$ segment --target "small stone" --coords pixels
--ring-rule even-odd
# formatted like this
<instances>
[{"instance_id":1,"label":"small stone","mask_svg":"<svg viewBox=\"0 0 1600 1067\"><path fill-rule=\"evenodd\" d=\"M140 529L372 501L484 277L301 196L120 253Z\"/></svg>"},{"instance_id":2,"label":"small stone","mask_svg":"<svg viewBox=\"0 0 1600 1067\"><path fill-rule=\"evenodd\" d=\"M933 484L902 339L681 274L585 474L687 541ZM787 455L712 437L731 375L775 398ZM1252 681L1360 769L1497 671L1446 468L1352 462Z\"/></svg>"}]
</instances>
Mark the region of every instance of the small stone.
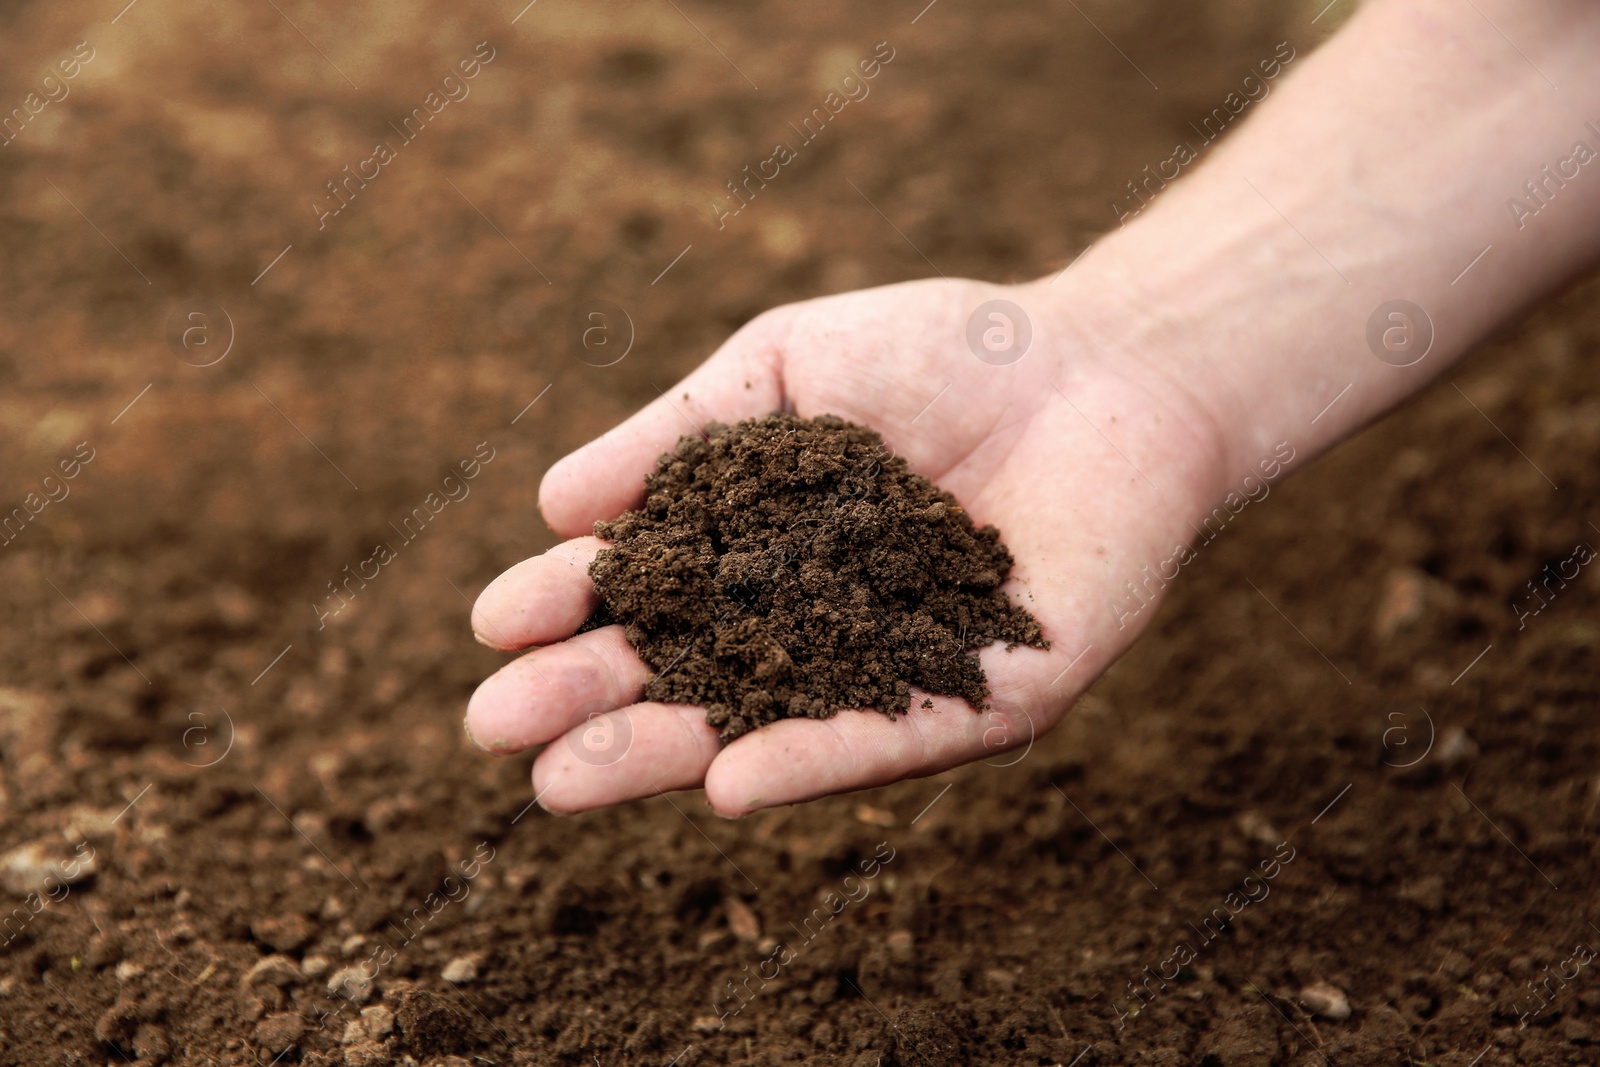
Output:
<instances>
[{"instance_id":1,"label":"small stone","mask_svg":"<svg viewBox=\"0 0 1600 1067\"><path fill-rule=\"evenodd\" d=\"M258 940L280 953L295 951L305 946L314 937L314 926L302 915L290 914L278 917L259 919L251 924L252 935Z\"/></svg>"},{"instance_id":2,"label":"small stone","mask_svg":"<svg viewBox=\"0 0 1600 1067\"><path fill-rule=\"evenodd\" d=\"M305 1021L299 1013L285 1012L267 1016L255 1027L255 1041L275 1055L280 1055L296 1045L304 1034L306 1029Z\"/></svg>"},{"instance_id":3,"label":"small stone","mask_svg":"<svg viewBox=\"0 0 1600 1067\"><path fill-rule=\"evenodd\" d=\"M720 1017L716 1015L701 1015L695 1017L690 1025L692 1029L700 1033L710 1033L715 1032L723 1028L723 1023Z\"/></svg>"},{"instance_id":4,"label":"small stone","mask_svg":"<svg viewBox=\"0 0 1600 1067\"><path fill-rule=\"evenodd\" d=\"M316 978L326 974L331 966L331 962L326 956L318 955L305 956L301 963L301 970L307 977Z\"/></svg>"},{"instance_id":5,"label":"small stone","mask_svg":"<svg viewBox=\"0 0 1600 1067\"><path fill-rule=\"evenodd\" d=\"M0 886L16 896L24 898L34 893L44 896L64 885L76 885L93 876L95 868L92 850L87 854L75 853L64 845L46 841L37 841L11 849L0 856Z\"/></svg>"},{"instance_id":6,"label":"small stone","mask_svg":"<svg viewBox=\"0 0 1600 1067\"><path fill-rule=\"evenodd\" d=\"M1473 759L1479 754L1479 747L1465 730L1457 725L1445 730L1441 736L1437 748L1437 758L1446 766L1450 766Z\"/></svg>"},{"instance_id":7,"label":"small stone","mask_svg":"<svg viewBox=\"0 0 1600 1067\"><path fill-rule=\"evenodd\" d=\"M1017 980L1015 975L1009 971L998 968L992 968L984 971L984 977L990 989L998 993L1007 993L1013 990Z\"/></svg>"},{"instance_id":8,"label":"small stone","mask_svg":"<svg viewBox=\"0 0 1600 1067\"><path fill-rule=\"evenodd\" d=\"M340 948L341 953L346 959L354 956L366 945L367 939L361 934L352 934L343 941Z\"/></svg>"},{"instance_id":9,"label":"small stone","mask_svg":"<svg viewBox=\"0 0 1600 1067\"><path fill-rule=\"evenodd\" d=\"M117 964L114 972L116 977L120 981L128 981L142 976L145 972L145 967L132 960L123 960Z\"/></svg>"},{"instance_id":10,"label":"small stone","mask_svg":"<svg viewBox=\"0 0 1600 1067\"><path fill-rule=\"evenodd\" d=\"M896 818L892 812L865 804L858 804L854 810L854 816L856 820L864 824L882 827L892 827L896 825Z\"/></svg>"},{"instance_id":11,"label":"small stone","mask_svg":"<svg viewBox=\"0 0 1600 1067\"><path fill-rule=\"evenodd\" d=\"M1334 1021L1343 1021L1350 1017L1352 1010L1347 995L1340 989L1325 981L1320 980L1303 988L1300 995L1300 1004L1313 1014Z\"/></svg>"},{"instance_id":12,"label":"small stone","mask_svg":"<svg viewBox=\"0 0 1600 1067\"><path fill-rule=\"evenodd\" d=\"M243 975L240 981L240 991L246 991L259 983L268 984L282 989L303 979L302 973L292 960L282 955L271 955L262 958Z\"/></svg>"},{"instance_id":13,"label":"small stone","mask_svg":"<svg viewBox=\"0 0 1600 1067\"><path fill-rule=\"evenodd\" d=\"M69 810L62 832L63 838L75 844L84 841L102 842L114 838L116 830L115 821L122 811L116 808L96 808L78 804Z\"/></svg>"},{"instance_id":14,"label":"small stone","mask_svg":"<svg viewBox=\"0 0 1600 1067\"><path fill-rule=\"evenodd\" d=\"M476 955L455 957L447 964L441 973L441 977L446 981L457 985L473 982L478 976L478 969L479 961Z\"/></svg>"},{"instance_id":15,"label":"small stone","mask_svg":"<svg viewBox=\"0 0 1600 1067\"><path fill-rule=\"evenodd\" d=\"M1389 638L1399 631L1408 628L1421 619L1424 611L1427 576L1413 569L1396 569L1388 575L1385 587L1373 620L1373 629L1380 638Z\"/></svg>"},{"instance_id":16,"label":"small stone","mask_svg":"<svg viewBox=\"0 0 1600 1067\"><path fill-rule=\"evenodd\" d=\"M361 1040L344 1046L343 1059L346 1067L384 1067L399 1062L392 1058L382 1045L368 1040ZM352 1022L352 1026L358 1025Z\"/></svg>"},{"instance_id":17,"label":"small stone","mask_svg":"<svg viewBox=\"0 0 1600 1067\"><path fill-rule=\"evenodd\" d=\"M345 967L334 973L328 980L326 988L330 996L339 995L358 1004L365 1003L372 995L372 981L360 967Z\"/></svg>"},{"instance_id":18,"label":"small stone","mask_svg":"<svg viewBox=\"0 0 1600 1067\"><path fill-rule=\"evenodd\" d=\"M381 1004L361 1009L361 1019L367 1034L374 1040L381 1040L393 1031L395 1022L394 1013L387 1007Z\"/></svg>"},{"instance_id":19,"label":"small stone","mask_svg":"<svg viewBox=\"0 0 1600 1067\"><path fill-rule=\"evenodd\" d=\"M727 899L728 925L737 939L751 943L760 939L760 922L756 915L742 899L734 896Z\"/></svg>"},{"instance_id":20,"label":"small stone","mask_svg":"<svg viewBox=\"0 0 1600 1067\"><path fill-rule=\"evenodd\" d=\"M1259 811L1247 810L1236 817L1236 824L1241 833L1248 839L1258 844L1272 846L1285 840L1277 829Z\"/></svg>"},{"instance_id":21,"label":"small stone","mask_svg":"<svg viewBox=\"0 0 1600 1067\"><path fill-rule=\"evenodd\" d=\"M908 930L901 929L891 932L886 939L886 943L892 956L899 961L905 961L910 959L913 953L914 941L912 933Z\"/></svg>"},{"instance_id":22,"label":"small stone","mask_svg":"<svg viewBox=\"0 0 1600 1067\"><path fill-rule=\"evenodd\" d=\"M365 1025L358 1019L352 1019L347 1021L341 1040L344 1045L351 1045L369 1040Z\"/></svg>"}]
</instances>

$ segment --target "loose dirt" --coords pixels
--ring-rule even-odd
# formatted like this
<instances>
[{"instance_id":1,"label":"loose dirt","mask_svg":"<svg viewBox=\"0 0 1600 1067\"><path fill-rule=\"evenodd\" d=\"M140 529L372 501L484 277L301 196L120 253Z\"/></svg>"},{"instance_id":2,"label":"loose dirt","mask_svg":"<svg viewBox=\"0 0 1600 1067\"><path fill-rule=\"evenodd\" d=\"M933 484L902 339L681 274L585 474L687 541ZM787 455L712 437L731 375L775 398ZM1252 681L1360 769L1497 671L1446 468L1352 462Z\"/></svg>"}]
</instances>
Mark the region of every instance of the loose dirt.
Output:
<instances>
[{"instance_id":1,"label":"loose dirt","mask_svg":"<svg viewBox=\"0 0 1600 1067\"><path fill-rule=\"evenodd\" d=\"M1062 267L1117 220L1112 206L1286 37L1304 56L1349 6L1252 0L1203 5L940 3L543 3L440 0L368 7L40 0L0 5L0 113L9 114L86 38L97 57L0 154L0 505L8 515L87 440L94 457L0 554L0 853L11 876L47 879L44 895L0 897L0 1063L262 1065L420 1065L607 1067L1216 1064L1593 1064L1600 1037L1600 967L1575 963L1599 937L1600 575L1568 565L1580 540L1600 547L1600 287L1593 279L1530 314L1407 409L1253 503L1183 571L1149 634L1052 733L984 765L728 823L688 792L567 819L530 807L529 758L490 758L460 735L466 698L504 660L470 640L468 599L506 567L553 544L533 505L547 466L667 390L740 325L771 304L917 276L1020 278ZM887 37L897 58L721 231L709 206ZM487 37L498 57L320 232L313 205ZM238 343L213 366L180 362L166 345L168 316L195 297L227 309ZM565 346L569 319L599 297L625 307L638 336L626 359L598 368ZM316 610L432 493L440 511L323 629ZM486 440L497 456L448 507L440 483ZM1348 1017L1317 1016L1326 984L1346 996ZM1209 939L1230 893L1255 899ZM798 954L762 987L778 939ZM459 957L477 958L470 982L444 978ZM1166 986L1182 941L1197 953Z\"/></svg>"},{"instance_id":2,"label":"loose dirt","mask_svg":"<svg viewBox=\"0 0 1600 1067\"><path fill-rule=\"evenodd\" d=\"M978 529L952 496L909 470L875 432L828 415L810 420L782 413L728 427L712 423L704 437L686 435L645 480L645 506L594 528L608 542L589 570L604 605L587 626L623 623L630 643L658 674L647 686L647 699L700 705L725 741L785 717L827 718L846 708L874 708L894 717L909 707L912 685L930 694L957 696L979 709L989 691L974 650L998 641L1048 648L1036 621L999 591L1014 562L991 524Z\"/></svg>"}]
</instances>

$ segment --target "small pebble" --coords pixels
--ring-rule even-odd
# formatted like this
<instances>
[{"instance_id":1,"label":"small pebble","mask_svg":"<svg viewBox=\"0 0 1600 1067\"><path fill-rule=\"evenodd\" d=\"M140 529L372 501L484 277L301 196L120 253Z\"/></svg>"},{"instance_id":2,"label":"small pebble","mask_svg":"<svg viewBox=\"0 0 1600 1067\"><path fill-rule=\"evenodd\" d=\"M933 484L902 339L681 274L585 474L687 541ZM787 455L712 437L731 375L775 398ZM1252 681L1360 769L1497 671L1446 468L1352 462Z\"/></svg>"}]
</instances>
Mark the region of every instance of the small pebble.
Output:
<instances>
[{"instance_id":1,"label":"small pebble","mask_svg":"<svg viewBox=\"0 0 1600 1067\"><path fill-rule=\"evenodd\" d=\"M282 916L259 919L251 924L251 933L255 938L278 952L292 952L305 946L314 937L315 929L303 915L290 914Z\"/></svg>"},{"instance_id":2,"label":"small pebble","mask_svg":"<svg viewBox=\"0 0 1600 1067\"><path fill-rule=\"evenodd\" d=\"M886 940L887 947L894 958L901 961L905 961L911 958L914 947L914 941L912 933L908 930L900 929L890 933Z\"/></svg>"},{"instance_id":3,"label":"small pebble","mask_svg":"<svg viewBox=\"0 0 1600 1067\"><path fill-rule=\"evenodd\" d=\"M268 984L282 988L302 980L302 973L292 960L282 955L270 955L260 959L241 977L240 986L241 991L246 991L258 983Z\"/></svg>"},{"instance_id":4,"label":"small pebble","mask_svg":"<svg viewBox=\"0 0 1600 1067\"><path fill-rule=\"evenodd\" d=\"M882 827L892 827L896 825L896 818L892 812L865 804L858 804L854 810L854 817L860 823Z\"/></svg>"},{"instance_id":5,"label":"small pebble","mask_svg":"<svg viewBox=\"0 0 1600 1067\"><path fill-rule=\"evenodd\" d=\"M0 886L16 896L26 898L30 893L47 894L63 885L75 885L94 875L95 866L92 854L78 854L64 844L42 841L37 841L11 849L0 856Z\"/></svg>"},{"instance_id":6,"label":"small pebble","mask_svg":"<svg viewBox=\"0 0 1600 1067\"><path fill-rule=\"evenodd\" d=\"M336 972L328 979L326 987L329 995L339 995L358 1004L364 1003L370 998L372 991L372 982L360 967L345 967Z\"/></svg>"},{"instance_id":7,"label":"small pebble","mask_svg":"<svg viewBox=\"0 0 1600 1067\"><path fill-rule=\"evenodd\" d=\"M1301 990L1300 1003L1313 1014L1334 1021L1343 1021L1350 1017L1352 1010L1347 995L1339 988L1329 983L1319 980Z\"/></svg>"},{"instance_id":8,"label":"small pebble","mask_svg":"<svg viewBox=\"0 0 1600 1067\"><path fill-rule=\"evenodd\" d=\"M363 1008L361 1012L361 1019L367 1034L372 1040L381 1040L393 1031L395 1022L394 1013L387 1007L381 1004Z\"/></svg>"},{"instance_id":9,"label":"small pebble","mask_svg":"<svg viewBox=\"0 0 1600 1067\"><path fill-rule=\"evenodd\" d=\"M273 1054L280 1055L296 1045L304 1034L306 1029L305 1021L299 1013L285 1012L267 1016L255 1028L255 1040Z\"/></svg>"},{"instance_id":10,"label":"small pebble","mask_svg":"<svg viewBox=\"0 0 1600 1067\"><path fill-rule=\"evenodd\" d=\"M760 923L754 912L739 897L730 897L727 903L728 919L729 927L738 939L749 942L757 941L760 937Z\"/></svg>"},{"instance_id":11,"label":"small pebble","mask_svg":"<svg viewBox=\"0 0 1600 1067\"><path fill-rule=\"evenodd\" d=\"M117 964L114 973L119 981L127 981L141 976L145 973L145 969L135 961L129 960L123 960Z\"/></svg>"},{"instance_id":12,"label":"small pebble","mask_svg":"<svg viewBox=\"0 0 1600 1067\"><path fill-rule=\"evenodd\" d=\"M458 985L473 982L478 976L478 960L476 956L461 956L453 959L447 964L441 973L441 977L446 981Z\"/></svg>"}]
</instances>

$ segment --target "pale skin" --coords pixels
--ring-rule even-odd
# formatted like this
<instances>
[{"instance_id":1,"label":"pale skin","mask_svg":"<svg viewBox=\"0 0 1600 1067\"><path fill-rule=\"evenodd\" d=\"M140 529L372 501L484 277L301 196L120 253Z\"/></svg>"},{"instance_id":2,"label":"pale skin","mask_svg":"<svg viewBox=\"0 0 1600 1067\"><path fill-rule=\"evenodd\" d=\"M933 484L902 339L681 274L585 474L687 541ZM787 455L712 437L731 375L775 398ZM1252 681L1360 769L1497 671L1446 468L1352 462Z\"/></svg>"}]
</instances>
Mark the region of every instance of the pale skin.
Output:
<instances>
[{"instance_id":1,"label":"pale skin","mask_svg":"<svg viewBox=\"0 0 1600 1067\"><path fill-rule=\"evenodd\" d=\"M1286 441L1296 470L1426 385L1506 318L1592 264L1600 250L1600 159L1534 197L1523 186L1572 157L1578 140L1600 152L1600 47L1600 4L1567 0L1373 0L1315 54L1300 53L1243 121L1137 216L1103 238L1065 273L1013 287L939 278L781 306L753 320L663 398L551 468L540 487L539 509L564 543L503 573L478 598L471 621L479 641L524 654L483 683L468 704L467 731L482 747L504 754L544 745L534 764L533 787L544 808L562 814L702 785L714 811L729 817L991 760L1049 730L1152 620L1161 585L1145 583L1149 606L1120 614L1108 607L1183 546L1203 519ZM979 655L994 695L985 713L945 696L894 721L873 711L847 710L828 720L785 720L721 745L700 708L639 702L651 674L615 626L572 636L598 602L585 570L600 546L591 526L641 502L643 477L678 438L713 420L730 423L784 407L806 417L830 413L876 428L913 469L953 492L977 521L997 524L1017 561L1006 590L1041 621L1050 650L986 648ZM1400 297L1424 308L1437 332L1426 358L1406 368L1378 360L1366 345L1367 320L1377 306ZM998 296L1022 306L1034 325L1033 345L1019 362L995 367L975 358L964 340L968 315ZM583 732L632 737L615 762L584 758Z\"/></svg>"}]
</instances>

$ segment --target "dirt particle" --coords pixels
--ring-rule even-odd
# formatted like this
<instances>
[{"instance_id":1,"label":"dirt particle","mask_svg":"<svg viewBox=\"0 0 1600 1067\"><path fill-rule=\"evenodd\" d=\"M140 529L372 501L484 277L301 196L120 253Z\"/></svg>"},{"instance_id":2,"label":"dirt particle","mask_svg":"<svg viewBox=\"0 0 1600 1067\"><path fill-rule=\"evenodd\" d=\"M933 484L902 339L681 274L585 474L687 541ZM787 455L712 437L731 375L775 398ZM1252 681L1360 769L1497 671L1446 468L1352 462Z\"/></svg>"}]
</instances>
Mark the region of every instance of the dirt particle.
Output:
<instances>
[{"instance_id":1,"label":"dirt particle","mask_svg":"<svg viewBox=\"0 0 1600 1067\"><path fill-rule=\"evenodd\" d=\"M372 982L361 967L344 967L333 974L327 981L326 989L330 996L341 996L358 1004L366 1002L372 995Z\"/></svg>"},{"instance_id":2,"label":"dirt particle","mask_svg":"<svg viewBox=\"0 0 1600 1067\"><path fill-rule=\"evenodd\" d=\"M729 927L738 939L747 942L754 942L760 940L760 923L753 910L738 897L729 897L726 903Z\"/></svg>"},{"instance_id":3,"label":"dirt particle","mask_svg":"<svg viewBox=\"0 0 1600 1067\"><path fill-rule=\"evenodd\" d=\"M466 1051L473 1039L472 1022L463 1012L437 995L422 989L406 988L399 992L394 1010L396 1023L408 1050L421 1055L445 1055Z\"/></svg>"},{"instance_id":4,"label":"dirt particle","mask_svg":"<svg viewBox=\"0 0 1600 1067\"><path fill-rule=\"evenodd\" d=\"M863 803L855 806L854 813L855 820L864 824L887 828L895 826L897 820L892 812ZM925 706L931 706L931 701L925 701Z\"/></svg>"},{"instance_id":5,"label":"dirt particle","mask_svg":"<svg viewBox=\"0 0 1600 1067\"><path fill-rule=\"evenodd\" d=\"M1305 987L1300 994L1300 1001L1303 1007L1314 1015L1334 1021L1342 1021L1349 1018L1352 1010L1347 996L1342 990L1328 982L1320 980Z\"/></svg>"},{"instance_id":6,"label":"dirt particle","mask_svg":"<svg viewBox=\"0 0 1600 1067\"><path fill-rule=\"evenodd\" d=\"M361 1022L366 1033L372 1040L381 1040L386 1037L393 1031L395 1024L395 1014L387 1007L380 1004L361 1009Z\"/></svg>"},{"instance_id":7,"label":"dirt particle","mask_svg":"<svg viewBox=\"0 0 1600 1067\"><path fill-rule=\"evenodd\" d=\"M256 1042L275 1055L280 1055L296 1045L304 1034L306 1029L305 1020L296 1012L284 1012L267 1016L255 1028L255 1038Z\"/></svg>"},{"instance_id":8,"label":"dirt particle","mask_svg":"<svg viewBox=\"0 0 1600 1067\"><path fill-rule=\"evenodd\" d=\"M781 413L727 427L711 423L704 438L685 436L646 479L644 507L595 526L595 534L612 543L598 554L589 572L604 603L585 628L622 622L635 649L658 674L646 689L646 699L700 705L725 741L785 717L826 718L845 708L875 708L893 717L909 709L912 687L958 697L980 710L989 691L974 651L996 641L1048 648L1036 621L998 591L1014 562L994 526L977 527L949 494L909 470L875 432L828 415L809 420Z\"/></svg>"},{"instance_id":9,"label":"dirt particle","mask_svg":"<svg viewBox=\"0 0 1600 1067\"><path fill-rule=\"evenodd\" d=\"M240 991L244 993L260 983L282 988L302 981L302 973L292 960L282 955L271 955L258 960L240 979Z\"/></svg>"},{"instance_id":10,"label":"dirt particle","mask_svg":"<svg viewBox=\"0 0 1600 1067\"><path fill-rule=\"evenodd\" d=\"M479 972L479 961L477 956L473 955L455 957L442 969L441 976L443 980L458 985L470 983L477 979Z\"/></svg>"},{"instance_id":11,"label":"dirt particle","mask_svg":"<svg viewBox=\"0 0 1600 1067\"><path fill-rule=\"evenodd\" d=\"M37 841L11 849L0 856L0 886L17 897L27 898L31 893L46 896L63 885L75 885L91 877L95 870L93 854L75 854L63 843Z\"/></svg>"},{"instance_id":12,"label":"dirt particle","mask_svg":"<svg viewBox=\"0 0 1600 1067\"><path fill-rule=\"evenodd\" d=\"M258 940L280 953L293 952L305 946L314 936L315 928L303 915L291 914L282 916L259 919L251 924L251 933Z\"/></svg>"}]
</instances>

